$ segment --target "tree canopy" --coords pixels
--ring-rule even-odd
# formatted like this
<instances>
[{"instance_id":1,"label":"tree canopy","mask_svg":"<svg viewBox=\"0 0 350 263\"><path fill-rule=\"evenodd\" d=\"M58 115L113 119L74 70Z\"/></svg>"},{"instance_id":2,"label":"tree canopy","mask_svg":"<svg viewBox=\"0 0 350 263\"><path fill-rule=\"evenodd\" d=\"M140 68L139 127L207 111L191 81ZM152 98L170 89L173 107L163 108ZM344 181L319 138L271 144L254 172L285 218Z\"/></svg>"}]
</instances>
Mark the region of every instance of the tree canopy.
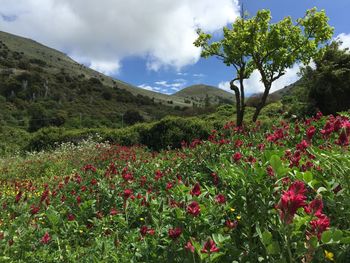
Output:
<instances>
[{"instance_id":1,"label":"tree canopy","mask_svg":"<svg viewBox=\"0 0 350 263\"><path fill-rule=\"evenodd\" d=\"M323 10L319 11L315 8L306 11L305 17L297 19L295 24L291 17L287 17L276 23L271 22L272 17L269 10L261 10L257 12L256 16L249 18L243 17L236 19L231 28L223 27L223 36L222 40L210 42L212 36L199 30L198 31L199 36L193 44L198 47L202 47L202 57L216 56L220 59L228 66L234 66L237 75L230 81L231 89L235 91L236 96L237 124L242 125L245 107L245 100L244 79L249 78L253 71L258 69L264 88L264 92L260 102L257 107L252 121L256 121L261 110L265 104L273 82L285 74L286 70L291 67L296 63L301 63L308 64L312 58L318 58L322 52L322 45L330 39L333 33L333 29L328 23L328 18Z\"/></svg>"},{"instance_id":2,"label":"tree canopy","mask_svg":"<svg viewBox=\"0 0 350 263\"><path fill-rule=\"evenodd\" d=\"M325 114L333 114L350 109L350 55L349 50L339 48L340 43L334 42L327 47L323 56L315 61L316 68L314 69L308 67L304 72L304 77L307 81L306 87L309 91L308 99L311 104Z\"/></svg>"}]
</instances>

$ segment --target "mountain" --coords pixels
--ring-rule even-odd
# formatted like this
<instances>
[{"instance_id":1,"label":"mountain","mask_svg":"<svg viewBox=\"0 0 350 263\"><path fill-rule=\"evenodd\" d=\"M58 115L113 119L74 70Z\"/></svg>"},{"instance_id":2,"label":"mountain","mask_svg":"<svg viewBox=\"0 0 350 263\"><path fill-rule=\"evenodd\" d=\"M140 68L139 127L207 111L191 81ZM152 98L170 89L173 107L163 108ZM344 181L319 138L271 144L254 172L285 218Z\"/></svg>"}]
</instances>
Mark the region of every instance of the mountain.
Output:
<instances>
[{"instance_id":1,"label":"mountain","mask_svg":"<svg viewBox=\"0 0 350 263\"><path fill-rule=\"evenodd\" d=\"M188 106L175 96L170 97L169 95L159 93L136 87L123 81L114 79L78 63L63 53L51 48L45 46L33 40L8 33L0 31L0 41L7 46L9 50L19 57L23 57L33 64L46 65L46 72L50 74L58 74L62 71L69 71L69 74L77 76L83 75L87 78L98 78L104 85L112 87L117 86L118 88L126 90L137 96L138 95L146 96L150 98L154 98L156 102L166 103L171 99L174 105L184 106Z\"/></svg>"},{"instance_id":2,"label":"mountain","mask_svg":"<svg viewBox=\"0 0 350 263\"><path fill-rule=\"evenodd\" d=\"M173 95L180 98L184 98L185 102L187 100L192 100L196 103L203 104L207 103L214 104L221 104L226 103L231 104L234 100L234 96L233 94L223 90L216 87L211 86L203 84L198 84L200 85L193 85L183 89Z\"/></svg>"},{"instance_id":3,"label":"mountain","mask_svg":"<svg viewBox=\"0 0 350 263\"><path fill-rule=\"evenodd\" d=\"M179 115L194 114L194 112L186 113L187 109L192 108L194 102L190 99L185 101L183 97L175 95L171 96L139 88L119 80L109 77L78 63L63 53L43 45L32 40L0 31L0 126L12 126L30 130L31 125L36 122L35 128L53 125L76 128L81 127L98 127L102 126L119 127L128 121L123 119L124 112L137 110L143 120L154 120L170 114Z\"/></svg>"}]
</instances>

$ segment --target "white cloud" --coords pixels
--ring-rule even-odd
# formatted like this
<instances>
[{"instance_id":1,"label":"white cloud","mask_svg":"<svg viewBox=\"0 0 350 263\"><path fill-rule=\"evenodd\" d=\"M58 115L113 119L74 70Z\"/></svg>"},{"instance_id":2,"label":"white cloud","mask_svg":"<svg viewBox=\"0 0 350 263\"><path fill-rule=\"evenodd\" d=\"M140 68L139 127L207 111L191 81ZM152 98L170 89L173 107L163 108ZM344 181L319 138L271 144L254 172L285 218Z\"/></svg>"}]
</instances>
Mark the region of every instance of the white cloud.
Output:
<instances>
[{"instance_id":1,"label":"white cloud","mask_svg":"<svg viewBox=\"0 0 350 263\"><path fill-rule=\"evenodd\" d=\"M103 73L107 75L110 75L119 71L120 67L120 65L118 61L117 62L113 62L101 61L93 60L90 65L90 68Z\"/></svg>"},{"instance_id":2,"label":"white cloud","mask_svg":"<svg viewBox=\"0 0 350 263\"><path fill-rule=\"evenodd\" d=\"M232 93L233 92L230 88L230 82L228 81L223 81L218 84L218 88L219 88L221 89Z\"/></svg>"},{"instance_id":3,"label":"white cloud","mask_svg":"<svg viewBox=\"0 0 350 263\"><path fill-rule=\"evenodd\" d=\"M186 81L182 81L181 79L181 81L173 83L169 83L166 81L156 81L155 84L161 86L168 88L174 88L178 89L179 87L183 87L186 83Z\"/></svg>"},{"instance_id":4,"label":"white cloud","mask_svg":"<svg viewBox=\"0 0 350 263\"><path fill-rule=\"evenodd\" d=\"M1 11L0 22L0 30L32 38L47 45L66 52L76 58L80 58L79 62L88 60L88 63L102 69L111 74L111 71L118 70L120 61L127 56L140 56L148 59L147 66L154 71L162 67L175 67L178 71L181 67L197 62L200 56L200 49L193 46L193 42L196 38L196 28L200 27L205 31L213 32L234 21L239 12L238 0L220 0L216 1L208 0L150 0L146 1L134 0L31 0L0 0ZM14 17L10 21L4 17Z\"/></svg>"},{"instance_id":5,"label":"white cloud","mask_svg":"<svg viewBox=\"0 0 350 263\"><path fill-rule=\"evenodd\" d=\"M296 74L299 72L300 64L296 64L291 68L287 69L285 74L277 80L273 82L270 92L270 93L283 88L293 83L299 79L298 75ZM249 79L244 80L245 91L247 95L251 94L260 93L264 91L264 87L262 81L261 83L261 78L260 73L256 69L252 74ZM223 81L218 84L218 87L222 89L227 91L232 92L230 89L230 85L229 81Z\"/></svg>"},{"instance_id":6,"label":"white cloud","mask_svg":"<svg viewBox=\"0 0 350 263\"><path fill-rule=\"evenodd\" d=\"M339 40L342 42L341 48L349 48L350 50L350 34L342 33L340 34L334 39Z\"/></svg>"},{"instance_id":7,"label":"white cloud","mask_svg":"<svg viewBox=\"0 0 350 263\"><path fill-rule=\"evenodd\" d=\"M177 75L180 76L186 76L189 74L185 72L178 72Z\"/></svg>"},{"instance_id":8,"label":"white cloud","mask_svg":"<svg viewBox=\"0 0 350 263\"><path fill-rule=\"evenodd\" d=\"M200 73L198 74L193 74L193 78L194 77L200 78L205 77L205 74Z\"/></svg>"},{"instance_id":9,"label":"white cloud","mask_svg":"<svg viewBox=\"0 0 350 263\"><path fill-rule=\"evenodd\" d=\"M150 86L146 84L140 84L142 85L138 85L138 87L143 89L151 91L158 90L160 90L158 88Z\"/></svg>"}]
</instances>

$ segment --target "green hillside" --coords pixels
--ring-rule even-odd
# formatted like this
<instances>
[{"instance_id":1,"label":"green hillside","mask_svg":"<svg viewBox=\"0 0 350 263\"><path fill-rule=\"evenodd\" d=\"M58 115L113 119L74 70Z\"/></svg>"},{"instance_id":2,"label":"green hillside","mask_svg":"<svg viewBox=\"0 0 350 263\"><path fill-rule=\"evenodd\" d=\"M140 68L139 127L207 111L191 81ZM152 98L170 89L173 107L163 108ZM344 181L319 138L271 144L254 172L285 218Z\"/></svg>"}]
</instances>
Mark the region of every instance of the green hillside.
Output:
<instances>
[{"instance_id":1,"label":"green hillside","mask_svg":"<svg viewBox=\"0 0 350 263\"><path fill-rule=\"evenodd\" d=\"M144 120L156 120L170 114L180 116L190 114L185 110L192 107L192 101L186 102L181 98L158 93L135 87L122 81L113 79L76 62L63 53L45 46L32 40L6 33L0 31L0 122L2 126L8 126L32 130L47 126L64 126L69 128L92 127L119 127L126 123L122 117L126 111L136 109ZM36 122L33 129L31 122Z\"/></svg>"},{"instance_id":2,"label":"green hillside","mask_svg":"<svg viewBox=\"0 0 350 263\"><path fill-rule=\"evenodd\" d=\"M188 100L192 100L196 102L201 104L206 103L206 101L212 104L232 103L234 99L234 95L233 94L223 90L216 87L211 86L202 84L198 84L200 85L195 85L185 88L174 94L174 96L181 97Z\"/></svg>"}]
</instances>

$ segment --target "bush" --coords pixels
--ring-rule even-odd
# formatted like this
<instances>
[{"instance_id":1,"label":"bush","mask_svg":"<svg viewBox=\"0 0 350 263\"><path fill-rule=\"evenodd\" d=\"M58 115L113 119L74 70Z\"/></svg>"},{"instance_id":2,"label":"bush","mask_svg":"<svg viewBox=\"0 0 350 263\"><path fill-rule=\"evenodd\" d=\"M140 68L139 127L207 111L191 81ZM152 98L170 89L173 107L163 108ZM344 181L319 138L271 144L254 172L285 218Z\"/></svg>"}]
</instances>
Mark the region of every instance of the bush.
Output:
<instances>
[{"instance_id":1,"label":"bush","mask_svg":"<svg viewBox=\"0 0 350 263\"><path fill-rule=\"evenodd\" d=\"M210 129L205 122L196 118L191 118L167 117L156 123L146 133L141 135L141 142L145 145L154 150L164 149L168 147L177 148L181 147L181 141L191 142L195 139L203 139L209 137Z\"/></svg>"}]
</instances>

